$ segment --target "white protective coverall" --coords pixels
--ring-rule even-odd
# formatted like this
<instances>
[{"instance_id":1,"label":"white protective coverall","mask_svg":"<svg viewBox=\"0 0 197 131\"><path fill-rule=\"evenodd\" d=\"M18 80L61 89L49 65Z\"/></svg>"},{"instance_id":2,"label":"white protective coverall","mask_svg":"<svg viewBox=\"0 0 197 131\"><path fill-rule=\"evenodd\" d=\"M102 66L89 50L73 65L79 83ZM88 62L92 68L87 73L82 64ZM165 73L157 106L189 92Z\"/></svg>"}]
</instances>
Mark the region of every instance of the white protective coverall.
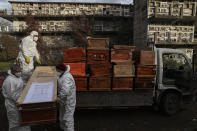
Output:
<instances>
[{"instance_id":1,"label":"white protective coverall","mask_svg":"<svg viewBox=\"0 0 197 131\"><path fill-rule=\"evenodd\" d=\"M34 35L38 35L38 32L34 31L32 31L29 36L26 37L22 39L22 40L19 46L19 52L17 60L18 60L22 69L22 73L26 74L27 72L27 74L33 70L34 68L34 56L37 60L38 59L40 58L39 54L37 50L37 43L35 42L38 40L34 38ZM26 63L26 58L30 58L30 64Z\"/></svg>"},{"instance_id":2,"label":"white protective coverall","mask_svg":"<svg viewBox=\"0 0 197 131\"><path fill-rule=\"evenodd\" d=\"M59 116L61 130L62 128L65 131L74 131L74 114L76 102L76 89L75 82L73 77L70 73L70 66L67 65L67 69L64 73L59 79L58 77L58 96L61 101L60 104L60 111Z\"/></svg>"},{"instance_id":3,"label":"white protective coverall","mask_svg":"<svg viewBox=\"0 0 197 131\"><path fill-rule=\"evenodd\" d=\"M19 78L12 74L10 70L8 72L9 75L8 76L5 80L2 87L2 92L5 99L5 106L7 111L7 115L9 123L9 131L31 131L31 128L28 126L20 126L21 117L19 111L18 112L18 107L16 106L16 102L20 95L21 95L23 88L23 82L21 78L19 76Z\"/></svg>"}]
</instances>

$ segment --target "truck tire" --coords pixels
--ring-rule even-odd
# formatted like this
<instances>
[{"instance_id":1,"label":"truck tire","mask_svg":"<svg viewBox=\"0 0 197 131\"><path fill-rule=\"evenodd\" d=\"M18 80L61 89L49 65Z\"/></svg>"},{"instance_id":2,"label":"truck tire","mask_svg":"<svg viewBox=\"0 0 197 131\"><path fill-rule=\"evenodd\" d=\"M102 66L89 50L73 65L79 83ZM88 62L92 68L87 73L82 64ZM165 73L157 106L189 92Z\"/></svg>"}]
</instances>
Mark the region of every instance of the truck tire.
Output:
<instances>
[{"instance_id":1,"label":"truck tire","mask_svg":"<svg viewBox=\"0 0 197 131\"><path fill-rule=\"evenodd\" d=\"M163 112L165 114L169 116L176 114L180 109L181 103L181 97L178 93L174 92L169 92L165 94L164 95L161 100L161 109Z\"/></svg>"},{"instance_id":2,"label":"truck tire","mask_svg":"<svg viewBox=\"0 0 197 131\"><path fill-rule=\"evenodd\" d=\"M197 104L197 91L196 89L193 93L192 98L192 102L195 104Z\"/></svg>"}]
</instances>

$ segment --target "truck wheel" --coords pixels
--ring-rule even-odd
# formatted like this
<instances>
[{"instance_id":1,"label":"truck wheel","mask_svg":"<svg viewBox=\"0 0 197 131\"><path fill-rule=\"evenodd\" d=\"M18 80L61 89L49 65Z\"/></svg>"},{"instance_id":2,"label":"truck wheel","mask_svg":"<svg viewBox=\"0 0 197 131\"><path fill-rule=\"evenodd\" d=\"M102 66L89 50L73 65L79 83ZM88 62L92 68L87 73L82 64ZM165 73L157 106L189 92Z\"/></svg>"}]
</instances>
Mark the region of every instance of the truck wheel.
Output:
<instances>
[{"instance_id":1,"label":"truck wheel","mask_svg":"<svg viewBox=\"0 0 197 131\"><path fill-rule=\"evenodd\" d=\"M192 96L192 102L196 104L197 102L197 90L195 91L194 92Z\"/></svg>"},{"instance_id":2,"label":"truck wheel","mask_svg":"<svg viewBox=\"0 0 197 131\"><path fill-rule=\"evenodd\" d=\"M181 98L179 94L174 92L168 92L170 93L164 94L163 98L162 96L161 104L162 110L165 114L170 116L176 114L180 109L181 102Z\"/></svg>"}]
</instances>

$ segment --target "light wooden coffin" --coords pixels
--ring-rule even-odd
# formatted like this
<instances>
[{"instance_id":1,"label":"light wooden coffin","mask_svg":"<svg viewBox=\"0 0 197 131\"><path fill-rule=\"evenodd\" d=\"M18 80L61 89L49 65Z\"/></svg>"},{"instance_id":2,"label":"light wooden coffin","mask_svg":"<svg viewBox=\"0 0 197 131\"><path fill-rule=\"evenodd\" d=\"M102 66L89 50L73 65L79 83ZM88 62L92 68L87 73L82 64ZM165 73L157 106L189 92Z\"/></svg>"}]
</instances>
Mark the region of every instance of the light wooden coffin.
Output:
<instances>
[{"instance_id":1,"label":"light wooden coffin","mask_svg":"<svg viewBox=\"0 0 197 131\"><path fill-rule=\"evenodd\" d=\"M33 125L51 123L55 123L56 121L56 109L57 89L57 84L56 71L55 67L49 66L39 66L41 67L36 67L36 68L29 80L23 91L21 95L17 101L17 105L21 114L22 119L21 124L22 125Z\"/></svg>"},{"instance_id":2,"label":"light wooden coffin","mask_svg":"<svg viewBox=\"0 0 197 131\"><path fill-rule=\"evenodd\" d=\"M123 63L121 64L114 65L114 68L113 73L114 77L134 77L135 75L135 68L133 64L131 63L124 63L126 64Z\"/></svg>"}]
</instances>

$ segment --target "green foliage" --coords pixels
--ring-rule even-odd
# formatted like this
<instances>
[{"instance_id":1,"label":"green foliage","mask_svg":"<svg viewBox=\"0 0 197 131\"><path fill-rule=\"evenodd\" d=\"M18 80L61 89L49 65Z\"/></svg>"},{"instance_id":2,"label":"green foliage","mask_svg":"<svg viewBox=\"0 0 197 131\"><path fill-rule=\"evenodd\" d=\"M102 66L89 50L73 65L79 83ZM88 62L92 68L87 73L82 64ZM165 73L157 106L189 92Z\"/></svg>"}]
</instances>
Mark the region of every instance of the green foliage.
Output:
<instances>
[{"instance_id":1,"label":"green foliage","mask_svg":"<svg viewBox=\"0 0 197 131\"><path fill-rule=\"evenodd\" d=\"M19 41L13 37L10 36L5 34L2 34L0 38L0 45L1 43L4 48L0 54L0 61L7 61L11 59L15 59L18 55L18 52L19 48L18 50Z\"/></svg>"},{"instance_id":2,"label":"green foliage","mask_svg":"<svg viewBox=\"0 0 197 131\"><path fill-rule=\"evenodd\" d=\"M11 62L0 62L0 71L5 71L9 69L10 69L10 68L12 64Z\"/></svg>"}]
</instances>

